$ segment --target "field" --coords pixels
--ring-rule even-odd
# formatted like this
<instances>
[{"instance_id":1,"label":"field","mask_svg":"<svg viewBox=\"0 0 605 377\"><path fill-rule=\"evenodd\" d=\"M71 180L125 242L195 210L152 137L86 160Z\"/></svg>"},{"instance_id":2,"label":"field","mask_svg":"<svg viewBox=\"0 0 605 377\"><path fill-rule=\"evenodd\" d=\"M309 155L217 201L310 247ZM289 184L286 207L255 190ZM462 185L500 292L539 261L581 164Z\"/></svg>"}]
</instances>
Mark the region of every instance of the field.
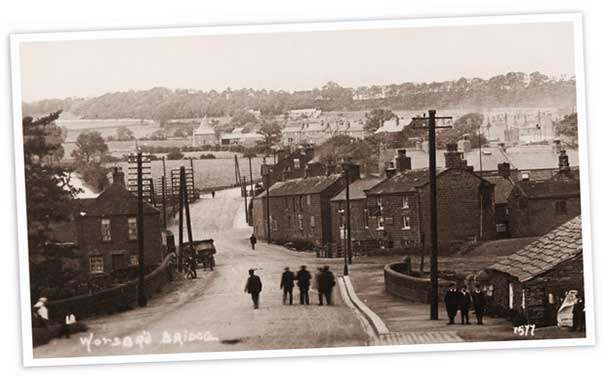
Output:
<instances>
[{"instance_id":1,"label":"field","mask_svg":"<svg viewBox=\"0 0 605 377\"><path fill-rule=\"evenodd\" d=\"M227 152L210 152L222 158L203 160L193 160L195 187L203 190L211 188L231 185L235 183L235 178L234 159L226 157L229 155L233 156L234 154ZM179 170L180 166L190 167L190 160L167 160L166 165L167 174L169 177L173 169ZM163 171L162 161L152 161L151 165L154 184L159 185ZM238 155L240 167L240 174L248 180L250 175L249 168L248 159L245 159ZM262 163L262 157L252 158L252 173L255 180L260 179L260 167ZM124 162L120 162L107 166L118 166L122 168L124 172L128 171L128 163Z\"/></svg>"}]
</instances>

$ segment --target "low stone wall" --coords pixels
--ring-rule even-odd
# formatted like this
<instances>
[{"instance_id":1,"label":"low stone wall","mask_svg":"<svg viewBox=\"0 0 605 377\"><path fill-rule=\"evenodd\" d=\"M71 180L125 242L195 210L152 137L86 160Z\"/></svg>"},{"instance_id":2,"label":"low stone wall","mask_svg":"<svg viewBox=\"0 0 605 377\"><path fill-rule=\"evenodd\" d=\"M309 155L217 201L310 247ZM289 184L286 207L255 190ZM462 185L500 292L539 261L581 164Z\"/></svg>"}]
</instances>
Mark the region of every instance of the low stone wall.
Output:
<instances>
[{"instance_id":1,"label":"low stone wall","mask_svg":"<svg viewBox=\"0 0 605 377\"><path fill-rule=\"evenodd\" d=\"M399 262L395 262L385 266L384 271L384 276L385 288L388 293L401 298L407 301L426 303L430 303L430 278L418 277L408 274L400 272L405 270L405 263ZM454 281L439 279L439 288L440 300L442 300L444 294L449 287Z\"/></svg>"},{"instance_id":2,"label":"low stone wall","mask_svg":"<svg viewBox=\"0 0 605 377\"><path fill-rule=\"evenodd\" d=\"M130 281L130 282L111 288L90 294L77 296L60 300L52 301L48 303L50 321L53 322L63 323L66 314L69 312L75 313L78 320L101 314L109 314L130 309L137 305L137 281ZM167 256L159 267L145 276L145 294L148 299L161 290L164 285L173 279L174 274L172 261L170 256Z\"/></svg>"}]
</instances>

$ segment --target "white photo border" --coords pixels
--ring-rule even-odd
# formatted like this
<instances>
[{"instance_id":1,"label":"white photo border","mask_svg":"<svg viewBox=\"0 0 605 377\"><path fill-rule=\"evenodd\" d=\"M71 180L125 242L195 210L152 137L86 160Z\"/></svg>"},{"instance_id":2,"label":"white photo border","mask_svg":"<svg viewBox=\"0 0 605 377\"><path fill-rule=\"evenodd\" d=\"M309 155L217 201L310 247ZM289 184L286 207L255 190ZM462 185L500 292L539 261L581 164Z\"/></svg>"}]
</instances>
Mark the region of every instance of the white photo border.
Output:
<instances>
[{"instance_id":1,"label":"white photo border","mask_svg":"<svg viewBox=\"0 0 605 377\"><path fill-rule=\"evenodd\" d=\"M15 155L15 176L19 261L19 273L23 363L24 367L45 366L108 364L177 361L240 359L281 357L355 355L419 352L509 349L584 346L595 346L595 319L589 188L589 167L587 145L588 137L585 92L583 23L581 12L564 13L488 16L452 17L355 21L317 22L196 27L53 32L43 33L23 33L10 35L14 147ZM575 70L581 188L581 204L586 322L586 337L570 339L496 341L438 344L348 347L216 352L178 353L113 356L33 358L30 298L24 160L22 122L22 109L20 53L20 44L30 42L172 37L323 31L364 30L395 28L540 23L571 22L574 27Z\"/></svg>"}]
</instances>

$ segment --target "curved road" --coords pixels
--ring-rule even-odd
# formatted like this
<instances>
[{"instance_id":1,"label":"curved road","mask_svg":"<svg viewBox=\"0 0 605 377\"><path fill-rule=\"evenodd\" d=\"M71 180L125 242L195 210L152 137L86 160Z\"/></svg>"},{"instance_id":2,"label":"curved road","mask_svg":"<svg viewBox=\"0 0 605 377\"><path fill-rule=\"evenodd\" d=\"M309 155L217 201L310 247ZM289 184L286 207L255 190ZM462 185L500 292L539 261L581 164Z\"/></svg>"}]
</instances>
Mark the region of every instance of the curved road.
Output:
<instances>
[{"instance_id":1,"label":"curved road","mask_svg":"<svg viewBox=\"0 0 605 377\"><path fill-rule=\"evenodd\" d=\"M317 259L313 254L288 251L281 247L259 243L255 251L250 250L248 239L252 230L244 222L244 205L238 189L219 191L214 199L207 195L190 207L194 239L213 238L217 249L217 267L213 272L198 270L198 280L179 280L170 284L161 294L152 299L147 307L87 321L89 332L76 334L69 339L57 339L48 344L34 349L34 357L98 356L103 355L148 354L184 352L230 351L329 347L367 345L368 338L354 312L343 304L337 288L333 294L335 306L317 306L317 294L311 291L311 306L296 305L298 295L295 287L295 306L282 305L279 281L284 266L290 266L293 271L305 263L313 273L318 265L331 264L336 275L340 273L340 261ZM260 309L253 310L250 296L243 292L248 268L257 268L263 283ZM178 238L176 226L170 228Z\"/></svg>"}]
</instances>

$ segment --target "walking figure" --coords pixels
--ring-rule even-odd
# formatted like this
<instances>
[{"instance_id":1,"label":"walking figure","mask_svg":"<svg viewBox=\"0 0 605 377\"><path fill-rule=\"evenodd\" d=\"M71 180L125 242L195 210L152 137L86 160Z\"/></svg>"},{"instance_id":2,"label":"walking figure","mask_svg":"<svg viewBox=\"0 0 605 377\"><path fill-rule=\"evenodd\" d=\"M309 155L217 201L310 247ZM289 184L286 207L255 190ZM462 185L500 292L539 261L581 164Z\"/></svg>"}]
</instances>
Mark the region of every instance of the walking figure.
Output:
<instances>
[{"instance_id":1,"label":"walking figure","mask_svg":"<svg viewBox=\"0 0 605 377\"><path fill-rule=\"evenodd\" d=\"M319 285L320 277L323 271L323 267L318 267L316 273L314 274L311 286L311 291L316 290L318 295L318 300L321 304L322 300L322 297Z\"/></svg>"},{"instance_id":2,"label":"walking figure","mask_svg":"<svg viewBox=\"0 0 605 377\"><path fill-rule=\"evenodd\" d=\"M318 287L319 291L319 305L323 305L323 298L325 297L327 305L332 305L332 299L331 301L333 287L335 286L335 278L333 273L329 270L329 266L325 266L322 272L319 277Z\"/></svg>"},{"instance_id":3,"label":"walking figure","mask_svg":"<svg viewBox=\"0 0 605 377\"><path fill-rule=\"evenodd\" d=\"M485 293L476 285L475 291L472 297L473 301L473 305L475 313L477 320L477 324L483 325L483 316L485 311L486 301Z\"/></svg>"},{"instance_id":4,"label":"walking figure","mask_svg":"<svg viewBox=\"0 0 605 377\"><path fill-rule=\"evenodd\" d=\"M257 239L254 234L252 234L249 239L251 246L252 250L255 250L255 246L257 242Z\"/></svg>"},{"instance_id":5,"label":"walking figure","mask_svg":"<svg viewBox=\"0 0 605 377\"><path fill-rule=\"evenodd\" d=\"M459 303L459 293L453 284L447 291L444 299L446 308L447 314L449 318L449 325L454 324L458 309Z\"/></svg>"},{"instance_id":6,"label":"walking figure","mask_svg":"<svg viewBox=\"0 0 605 377\"><path fill-rule=\"evenodd\" d=\"M280 285L280 289L283 289L283 304L286 305L286 299L289 298L289 304L292 305L293 303L293 290L295 277L294 272L290 271L289 267L285 267L285 269L282 275Z\"/></svg>"},{"instance_id":7,"label":"walking figure","mask_svg":"<svg viewBox=\"0 0 605 377\"><path fill-rule=\"evenodd\" d=\"M465 285L461 290L459 294L460 300L460 308L462 320L461 324L470 324L469 317L469 311L472 303L470 291L469 293L467 290Z\"/></svg>"},{"instance_id":8,"label":"walking figure","mask_svg":"<svg viewBox=\"0 0 605 377\"><path fill-rule=\"evenodd\" d=\"M211 192L212 198L215 198L215 191L213 191Z\"/></svg>"},{"instance_id":9,"label":"walking figure","mask_svg":"<svg viewBox=\"0 0 605 377\"><path fill-rule=\"evenodd\" d=\"M195 279L197 278L197 264L196 259L194 256L190 255L187 257L186 266L186 278Z\"/></svg>"},{"instance_id":10,"label":"walking figure","mask_svg":"<svg viewBox=\"0 0 605 377\"><path fill-rule=\"evenodd\" d=\"M300 294L300 304L304 304L309 305L309 292L310 282L312 278L310 273L306 270L306 266L302 265L296 275L297 284L299 288Z\"/></svg>"},{"instance_id":11,"label":"walking figure","mask_svg":"<svg viewBox=\"0 0 605 377\"><path fill-rule=\"evenodd\" d=\"M253 269L249 269L249 276L245 288L245 292L250 294L254 305L254 309L259 309L259 296L262 289L262 283L260 277L256 276Z\"/></svg>"}]
</instances>

